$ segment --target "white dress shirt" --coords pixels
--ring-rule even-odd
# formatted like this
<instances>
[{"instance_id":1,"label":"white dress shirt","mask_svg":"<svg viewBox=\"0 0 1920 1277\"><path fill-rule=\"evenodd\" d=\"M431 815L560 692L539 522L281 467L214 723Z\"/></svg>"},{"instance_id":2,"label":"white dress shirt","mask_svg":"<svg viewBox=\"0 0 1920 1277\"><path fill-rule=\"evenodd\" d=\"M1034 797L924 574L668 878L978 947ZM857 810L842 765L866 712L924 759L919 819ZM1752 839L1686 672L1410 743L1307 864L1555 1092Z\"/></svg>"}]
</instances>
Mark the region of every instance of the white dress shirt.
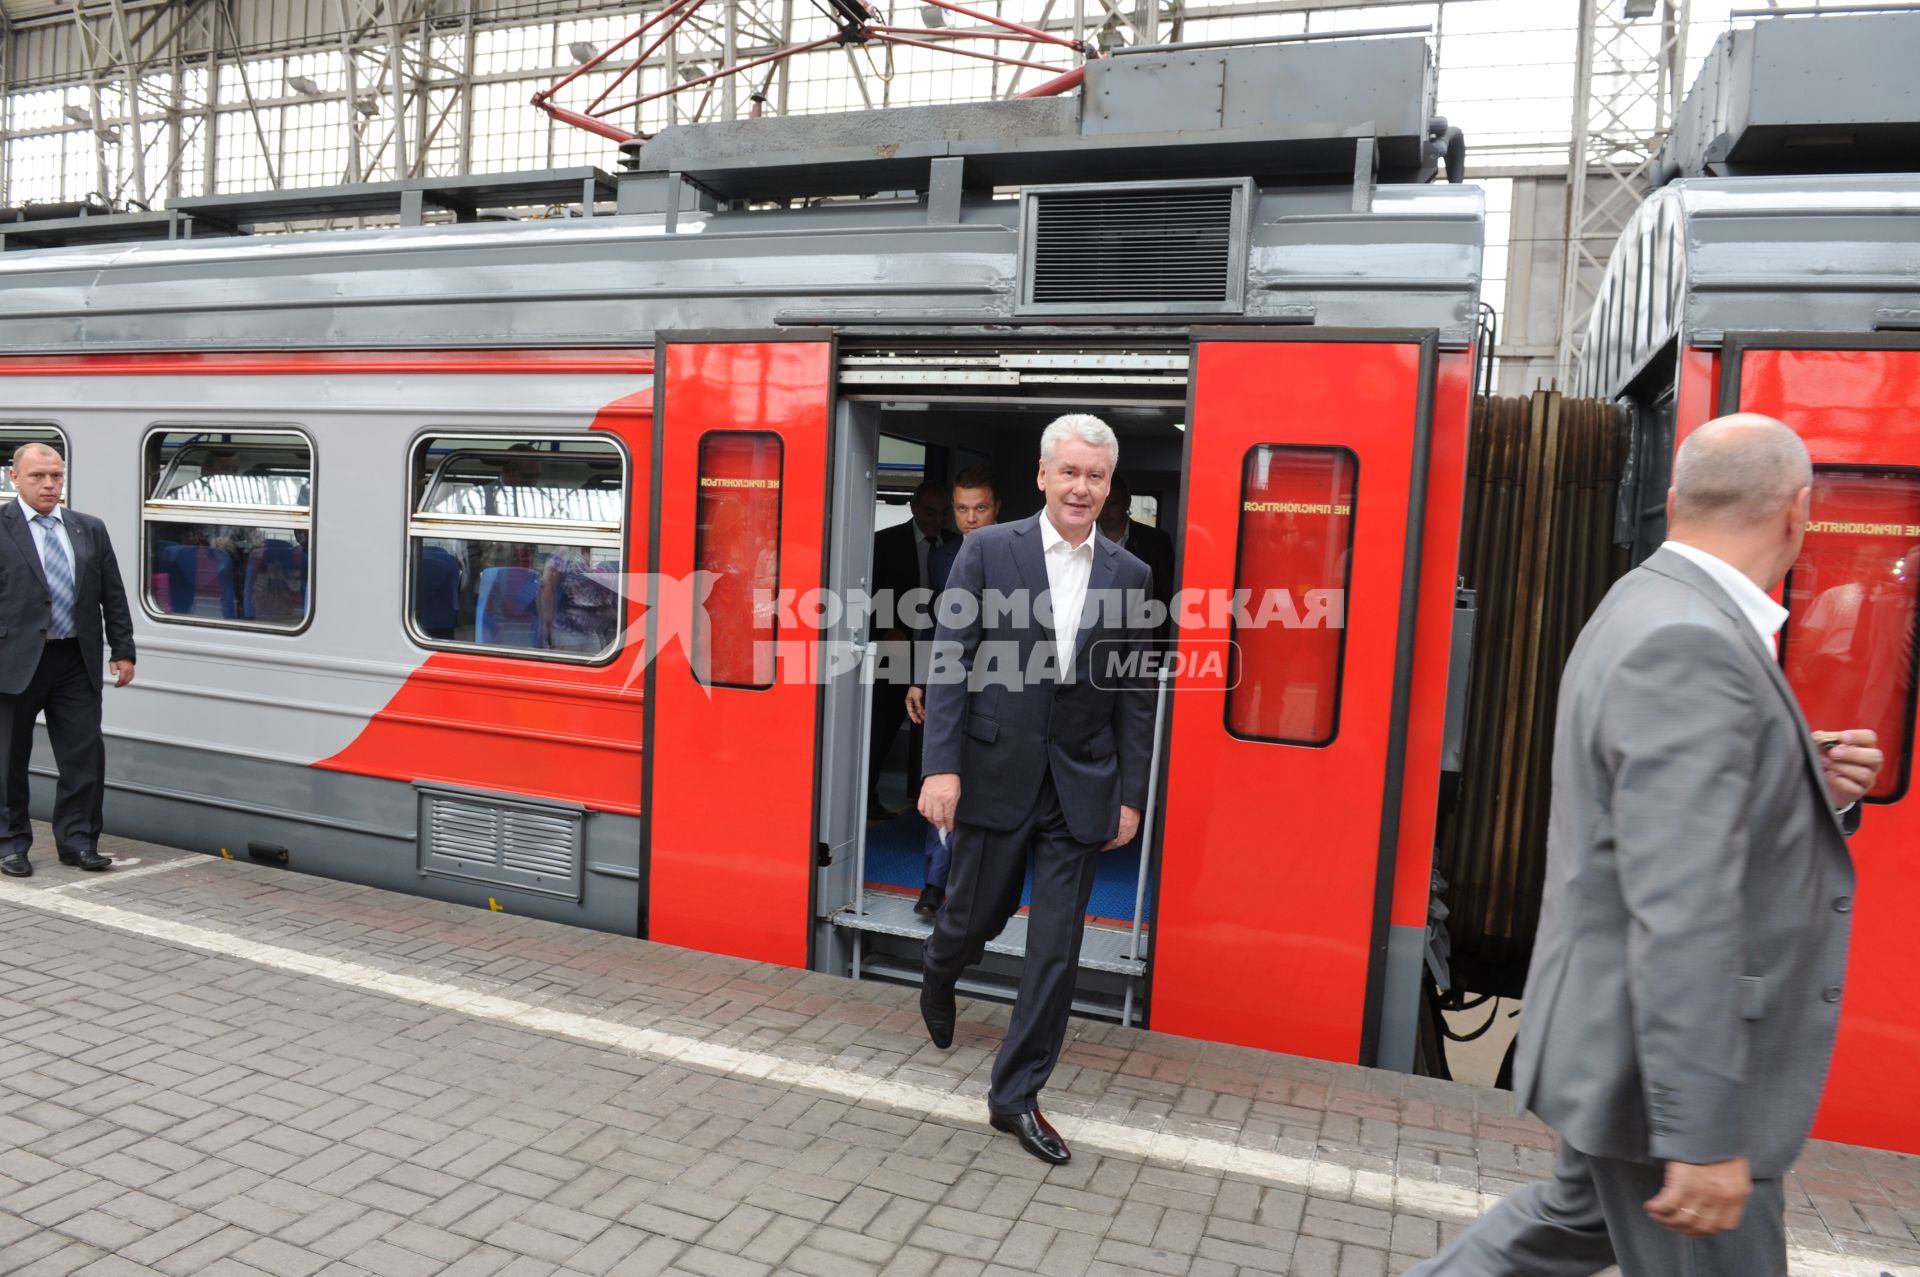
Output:
<instances>
[{"instance_id":1,"label":"white dress shirt","mask_svg":"<svg viewBox=\"0 0 1920 1277\"><path fill-rule=\"evenodd\" d=\"M19 511L33 532L33 547L40 552L40 570L46 570L46 537L59 536L61 549L67 552L67 576L73 576L73 538L67 535L67 511L58 505L48 512L54 519L54 526L49 528L35 521L40 515L31 506L21 500Z\"/></svg>"},{"instance_id":2,"label":"white dress shirt","mask_svg":"<svg viewBox=\"0 0 1920 1277\"><path fill-rule=\"evenodd\" d=\"M1726 593L1768 646L1769 651L1777 655L1777 634L1790 615L1788 609L1774 600L1743 572L1708 552L1688 544L1667 539L1660 548L1672 551L1702 568Z\"/></svg>"},{"instance_id":3,"label":"white dress shirt","mask_svg":"<svg viewBox=\"0 0 1920 1277\"><path fill-rule=\"evenodd\" d=\"M1061 677L1065 679L1073 664L1073 656L1089 584L1096 539L1099 535L1097 528L1090 528L1087 537L1077 546L1071 545L1053 525L1049 516L1043 510L1039 521Z\"/></svg>"}]
</instances>

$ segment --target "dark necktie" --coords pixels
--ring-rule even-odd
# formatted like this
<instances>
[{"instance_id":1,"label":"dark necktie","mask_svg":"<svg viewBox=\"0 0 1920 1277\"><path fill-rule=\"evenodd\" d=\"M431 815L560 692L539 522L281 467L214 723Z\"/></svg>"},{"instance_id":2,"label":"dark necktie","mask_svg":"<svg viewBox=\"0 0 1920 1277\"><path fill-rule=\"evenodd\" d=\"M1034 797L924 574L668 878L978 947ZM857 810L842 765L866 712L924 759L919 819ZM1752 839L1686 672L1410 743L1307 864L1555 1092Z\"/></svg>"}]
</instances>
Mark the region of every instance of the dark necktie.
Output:
<instances>
[{"instance_id":1,"label":"dark necktie","mask_svg":"<svg viewBox=\"0 0 1920 1277\"><path fill-rule=\"evenodd\" d=\"M33 520L44 529L44 552L42 556L51 598L52 625L49 637L57 639L71 638L74 632L74 583L72 566L66 547L58 533L60 522L50 515L39 515Z\"/></svg>"}]
</instances>

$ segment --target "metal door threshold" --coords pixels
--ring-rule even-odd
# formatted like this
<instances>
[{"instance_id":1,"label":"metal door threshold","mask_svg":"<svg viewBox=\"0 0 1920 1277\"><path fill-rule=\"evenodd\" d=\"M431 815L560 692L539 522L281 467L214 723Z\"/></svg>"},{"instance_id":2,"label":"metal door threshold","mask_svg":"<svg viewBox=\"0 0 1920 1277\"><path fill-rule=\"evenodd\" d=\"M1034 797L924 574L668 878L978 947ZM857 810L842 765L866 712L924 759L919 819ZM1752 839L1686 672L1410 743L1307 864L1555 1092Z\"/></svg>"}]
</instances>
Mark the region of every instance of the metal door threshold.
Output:
<instances>
[{"instance_id":1,"label":"metal door threshold","mask_svg":"<svg viewBox=\"0 0 1920 1277\"><path fill-rule=\"evenodd\" d=\"M1128 1025L1134 1024L1133 999L1100 998L1076 993L1070 1004L1071 1014ZM956 983L956 992L977 1000L1009 1004L1014 1003L1018 990L1018 980L969 974ZM863 976L913 987L923 984L923 973L917 964L880 956L870 956L863 965Z\"/></svg>"},{"instance_id":2,"label":"metal door threshold","mask_svg":"<svg viewBox=\"0 0 1920 1277\"><path fill-rule=\"evenodd\" d=\"M913 913L913 897L870 891L864 896L864 913L851 904L837 910L829 917L833 925L859 931L923 940L932 932L932 924ZM1078 964L1081 968L1137 978L1145 975L1148 938L1144 930L1136 941L1130 928L1087 923ZM1018 958L1024 956L1028 918L1024 913L1015 915L1001 933L986 946L989 953ZM1127 956L1131 943L1135 956Z\"/></svg>"}]
</instances>

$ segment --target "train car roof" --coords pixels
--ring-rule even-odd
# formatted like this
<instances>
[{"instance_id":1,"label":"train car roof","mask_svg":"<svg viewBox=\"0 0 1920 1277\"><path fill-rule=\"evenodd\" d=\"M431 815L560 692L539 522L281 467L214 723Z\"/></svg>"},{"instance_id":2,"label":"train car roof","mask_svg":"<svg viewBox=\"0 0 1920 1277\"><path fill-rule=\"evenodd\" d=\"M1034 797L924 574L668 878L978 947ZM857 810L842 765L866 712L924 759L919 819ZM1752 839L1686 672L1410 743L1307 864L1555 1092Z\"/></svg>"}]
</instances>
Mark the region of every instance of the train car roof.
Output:
<instances>
[{"instance_id":1,"label":"train car roof","mask_svg":"<svg viewBox=\"0 0 1920 1277\"><path fill-rule=\"evenodd\" d=\"M1861 332L1920 325L1914 264L1920 261L1920 173L1874 175L1802 175L1683 179L1652 193L1616 242L1589 323L1585 349L1572 394L1610 398L1620 395L1676 340L1686 346L1717 346L1726 332L1778 331Z\"/></svg>"},{"instance_id":2,"label":"train car roof","mask_svg":"<svg viewBox=\"0 0 1920 1277\"><path fill-rule=\"evenodd\" d=\"M1485 224L1481 191L1458 184L1259 188L1245 181L1233 305L1185 315L1178 306L1091 306L1092 314L1036 313L1023 300L1033 250L1022 232L1026 198L968 198L949 222L930 217L927 199L849 201L804 208L683 213L670 231L659 214L287 234L38 249L0 254L0 353L33 353L650 344L661 330L821 326L883 330L1003 324L1180 327L1190 323L1262 319L1340 327L1434 328L1452 345L1472 340Z\"/></svg>"}]
</instances>

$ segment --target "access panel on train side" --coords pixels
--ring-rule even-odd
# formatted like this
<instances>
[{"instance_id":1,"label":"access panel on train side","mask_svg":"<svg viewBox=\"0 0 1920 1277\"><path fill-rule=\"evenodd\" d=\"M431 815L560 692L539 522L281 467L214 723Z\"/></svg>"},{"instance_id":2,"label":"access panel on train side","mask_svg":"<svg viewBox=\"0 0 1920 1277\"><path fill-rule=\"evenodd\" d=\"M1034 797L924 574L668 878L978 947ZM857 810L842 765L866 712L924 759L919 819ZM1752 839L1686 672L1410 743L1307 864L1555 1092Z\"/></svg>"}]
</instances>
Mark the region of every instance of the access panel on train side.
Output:
<instances>
[{"instance_id":1,"label":"access panel on train side","mask_svg":"<svg viewBox=\"0 0 1920 1277\"><path fill-rule=\"evenodd\" d=\"M1782 664L1813 730L1875 729L1888 759L1849 845L1856 872L1856 898L1833 901L1831 907L1852 913L1852 942L1836 1049L1815 1136L1920 1154L1920 1023L1912 993L1920 958L1920 798L1914 791L1916 602L1920 597L1920 334L1849 335L1829 334L1728 335L1723 348L1719 412L1756 411L1785 421L1806 440L1816 471L1809 535L1783 590L1790 617L1781 635Z\"/></svg>"},{"instance_id":2,"label":"access panel on train side","mask_svg":"<svg viewBox=\"0 0 1920 1277\"><path fill-rule=\"evenodd\" d=\"M1436 347L1433 335L1320 331L1286 338L1196 340L1193 352L1181 596L1152 982L1151 1024L1157 1030L1340 1061L1366 1058L1383 967L1399 810Z\"/></svg>"},{"instance_id":3,"label":"access panel on train side","mask_svg":"<svg viewBox=\"0 0 1920 1277\"><path fill-rule=\"evenodd\" d=\"M823 580L833 342L823 335L781 335L765 338L663 338L657 362L659 388L655 554L650 585L647 775L643 797L650 863L649 939L795 967L808 964L819 696L809 668L817 646L780 605L781 594L815 591Z\"/></svg>"}]
</instances>

